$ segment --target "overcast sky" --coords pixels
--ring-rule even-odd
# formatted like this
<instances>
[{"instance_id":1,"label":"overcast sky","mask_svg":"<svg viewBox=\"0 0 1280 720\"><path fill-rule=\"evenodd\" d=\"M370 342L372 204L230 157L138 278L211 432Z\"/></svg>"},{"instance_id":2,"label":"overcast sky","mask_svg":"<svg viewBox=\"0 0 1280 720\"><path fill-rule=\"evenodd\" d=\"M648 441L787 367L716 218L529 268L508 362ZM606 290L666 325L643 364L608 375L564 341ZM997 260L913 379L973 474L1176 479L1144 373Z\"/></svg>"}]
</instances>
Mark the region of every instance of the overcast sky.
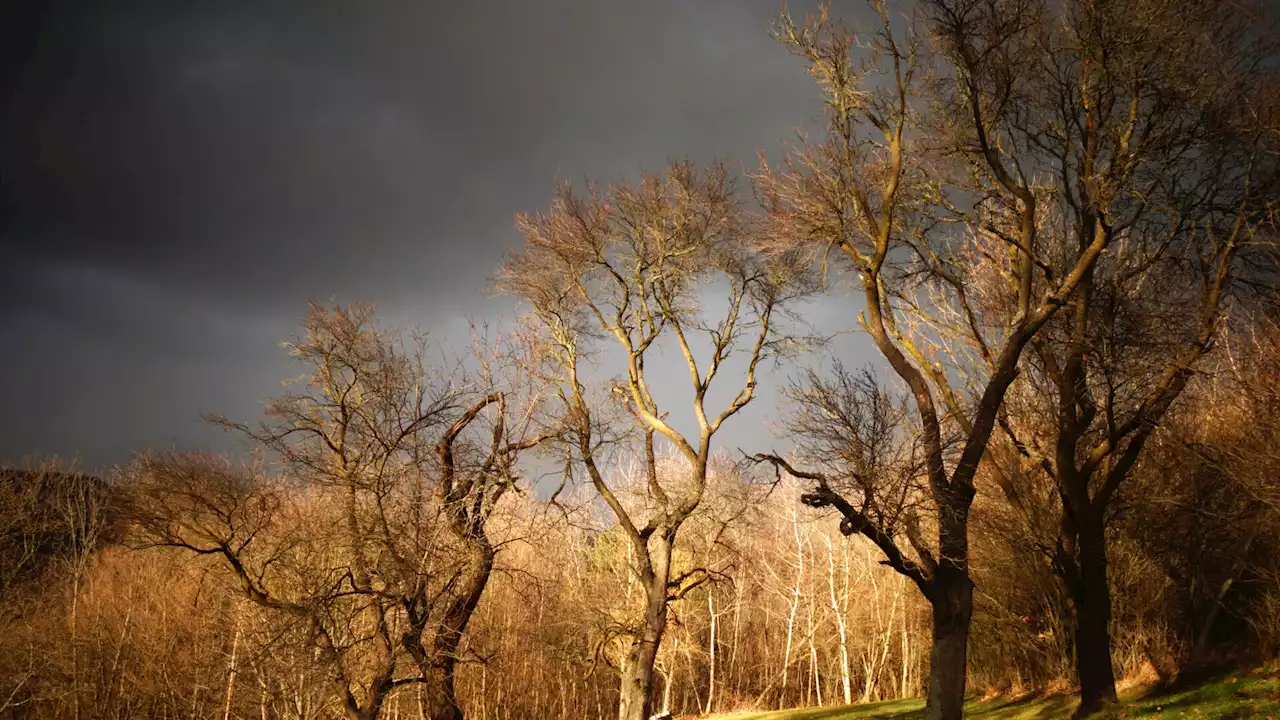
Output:
<instances>
[{"instance_id":1,"label":"overcast sky","mask_svg":"<svg viewBox=\"0 0 1280 720\"><path fill-rule=\"evenodd\" d=\"M102 468L146 447L221 447L198 417L209 410L251 421L283 379L295 374L276 343L294 333L308 299L374 299L388 321L428 327L437 339L463 341L468 317L511 316L512 301L484 298L483 289L505 250L519 242L512 215L548 206L553 177L613 179L681 157L752 160L758 149L773 151L819 113L818 98L800 63L767 36L778 0L497 0L466 2L224 2L213 0L58 2L19 0L0 12L0 323L1 463L35 452L80 457L88 468ZM758 440L772 408L761 402L731 435L737 443Z\"/></svg>"}]
</instances>

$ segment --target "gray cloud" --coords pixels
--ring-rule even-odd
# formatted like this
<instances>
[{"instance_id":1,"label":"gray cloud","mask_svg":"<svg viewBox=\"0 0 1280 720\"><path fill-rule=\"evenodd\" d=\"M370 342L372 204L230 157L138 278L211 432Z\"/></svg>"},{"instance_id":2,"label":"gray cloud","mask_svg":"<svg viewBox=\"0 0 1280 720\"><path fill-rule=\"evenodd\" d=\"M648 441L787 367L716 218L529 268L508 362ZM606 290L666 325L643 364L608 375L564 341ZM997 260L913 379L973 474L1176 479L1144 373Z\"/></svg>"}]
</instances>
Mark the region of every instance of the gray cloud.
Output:
<instances>
[{"instance_id":1,"label":"gray cloud","mask_svg":"<svg viewBox=\"0 0 1280 720\"><path fill-rule=\"evenodd\" d=\"M757 149L773 149L818 112L817 99L799 64L766 35L777 0L628 1L504 0L481 3L344 2L340 3L199 2L28 3L8 18L16 71L0 78L9 100L1 114L0 172L7 210L0 267L0 319L6 339L0 366L0 394L9 408L23 408L0 440L0 461L32 451L80 453L90 466L119 461L141 446L215 442L197 414L211 410L251 417L290 371L274 342L291 334L308 298L376 299L398 319L458 333L463 317L509 312L510 302L482 298L482 289L504 250L518 242L511 215L547 205L553 177L614 179L677 157L735 157L750 163Z\"/></svg>"}]
</instances>

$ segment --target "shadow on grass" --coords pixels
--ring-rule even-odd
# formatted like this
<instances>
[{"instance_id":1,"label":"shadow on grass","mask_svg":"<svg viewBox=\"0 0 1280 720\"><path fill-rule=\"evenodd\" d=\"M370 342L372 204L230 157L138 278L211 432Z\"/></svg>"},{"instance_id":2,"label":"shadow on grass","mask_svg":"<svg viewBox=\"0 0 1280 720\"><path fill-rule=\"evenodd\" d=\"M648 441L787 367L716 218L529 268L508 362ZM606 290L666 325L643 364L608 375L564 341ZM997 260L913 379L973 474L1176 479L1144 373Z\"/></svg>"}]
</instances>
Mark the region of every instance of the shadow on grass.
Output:
<instances>
[{"instance_id":1,"label":"shadow on grass","mask_svg":"<svg viewBox=\"0 0 1280 720\"><path fill-rule=\"evenodd\" d=\"M1035 693L1015 699L995 700L971 705L966 709L965 717L992 720L1057 720L1069 718L1076 705L1076 697L1066 695L1046 695Z\"/></svg>"}]
</instances>

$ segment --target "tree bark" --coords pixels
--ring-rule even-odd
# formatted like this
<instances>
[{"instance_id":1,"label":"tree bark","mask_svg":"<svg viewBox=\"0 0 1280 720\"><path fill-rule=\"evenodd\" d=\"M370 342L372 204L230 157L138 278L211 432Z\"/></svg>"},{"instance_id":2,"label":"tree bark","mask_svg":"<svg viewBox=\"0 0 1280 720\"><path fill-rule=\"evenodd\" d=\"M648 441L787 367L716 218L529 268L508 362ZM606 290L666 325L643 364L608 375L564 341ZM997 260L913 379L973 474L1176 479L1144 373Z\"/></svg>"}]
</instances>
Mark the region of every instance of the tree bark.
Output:
<instances>
[{"instance_id":1,"label":"tree bark","mask_svg":"<svg viewBox=\"0 0 1280 720\"><path fill-rule=\"evenodd\" d=\"M640 637L635 639L625 659L620 689L619 720L648 720L651 714L654 679L654 666L657 650L661 640L661 632L654 632L647 614L645 626ZM663 624L665 624L665 607L661 612Z\"/></svg>"},{"instance_id":2,"label":"tree bark","mask_svg":"<svg viewBox=\"0 0 1280 720\"><path fill-rule=\"evenodd\" d=\"M638 636L634 638L623 664L619 698L619 720L649 720L652 713L652 702L654 682L654 664L667 622L668 601L667 597L673 538L658 533L651 541L650 548L653 575L645 585L646 601L643 623Z\"/></svg>"},{"instance_id":3,"label":"tree bark","mask_svg":"<svg viewBox=\"0 0 1280 720\"><path fill-rule=\"evenodd\" d=\"M426 717L430 720L464 720L464 714L457 702L454 685L454 672L452 667L442 671L438 682L427 685L424 689L421 701L425 708Z\"/></svg>"},{"instance_id":4,"label":"tree bark","mask_svg":"<svg viewBox=\"0 0 1280 720\"><path fill-rule=\"evenodd\" d=\"M429 720L464 720L464 714L457 700L455 685L455 669L463 635L492 574L496 552L484 534L474 533L469 539L472 545L474 554L471 572L459 594L446 608L441 627L436 639L433 655L439 666L438 680L427 685L425 689Z\"/></svg>"},{"instance_id":5,"label":"tree bark","mask_svg":"<svg viewBox=\"0 0 1280 720\"><path fill-rule=\"evenodd\" d=\"M933 617L929 681L925 716L926 720L962 720L966 678L967 643L972 613L972 598L973 586L966 569L945 565L940 567L932 582L931 602Z\"/></svg>"},{"instance_id":6,"label":"tree bark","mask_svg":"<svg viewBox=\"0 0 1280 720\"><path fill-rule=\"evenodd\" d=\"M1077 718L1101 711L1106 705L1117 702L1115 679L1110 652L1109 626L1111 617L1111 601L1107 579L1107 563L1105 539L1101 522L1083 522L1078 537L1077 563L1079 574L1078 581L1071 595L1077 618L1075 634L1076 665L1080 686L1081 703L1076 713Z\"/></svg>"}]
</instances>

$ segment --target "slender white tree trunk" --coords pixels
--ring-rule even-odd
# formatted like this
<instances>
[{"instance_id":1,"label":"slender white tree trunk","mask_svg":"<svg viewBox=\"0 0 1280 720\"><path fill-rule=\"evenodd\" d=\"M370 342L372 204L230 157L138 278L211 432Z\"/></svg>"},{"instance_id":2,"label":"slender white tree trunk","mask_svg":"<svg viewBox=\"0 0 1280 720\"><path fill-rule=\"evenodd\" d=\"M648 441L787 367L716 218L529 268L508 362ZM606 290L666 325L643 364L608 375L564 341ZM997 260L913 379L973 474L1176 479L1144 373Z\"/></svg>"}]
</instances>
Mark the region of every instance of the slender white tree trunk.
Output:
<instances>
[{"instance_id":1,"label":"slender white tree trunk","mask_svg":"<svg viewBox=\"0 0 1280 720\"><path fill-rule=\"evenodd\" d=\"M844 557L844 578L842 598L838 601L836 590L833 548L829 537L823 533L823 538L826 543L828 552L828 579L830 603L837 628L839 648L840 669L844 704L849 704L853 703L852 694L852 686L847 636L846 615L848 596L848 558L846 553Z\"/></svg>"},{"instance_id":2,"label":"slender white tree trunk","mask_svg":"<svg viewBox=\"0 0 1280 720\"><path fill-rule=\"evenodd\" d=\"M909 672L912 660L911 658L908 632L904 616L904 620L901 630L901 649L902 657L900 697L908 697L910 692L909 685Z\"/></svg>"},{"instance_id":3,"label":"slender white tree trunk","mask_svg":"<svg viewBox=\"0 0 1280 720\"><path fill-rule=\"evenodd\" d=\"M237 674L237 666L238 650L241 634L241 611L238 604L234 612L233 631L233 639L231 651L228 662L228 671L225 692L223 720L230 720L235 682Z\"/></svg>"},{"instance_id":4,"label":"slender white tree trunk","mask_svg":"<svg viewBox=\"0 0 1280 720\"><path fill-rule=\"evenodd\" d=\"M735 583L735 602L733 616L733 631L731 643L731 650L729 666L731 682L741 683L741 674L737 659L739 647L739 632L741 625L741 610L743 602L743 587L745 583Z\"/></svg>"},{"instance_id":5,"label":"slender white tree trunk","mask_svg":"<svg viewBox=\"0 0 1280 720\"><path fill-rule=\"evenodd\" d=\"M814 626L814 616L813 599L811 594L807 625L811 672L816 701L817 706L823 705L818 657L814 640L816 629Z\"/></svg>"},{"instance_id":6,"label":"slender white tree trunk","mask_svg":"<svg viewBox=\"0 0 1280 720\"><path fill-rule=\"evenodd\" d=\"M796 545L796 567L795 582L792 589L790 607L788 616L786 638L781 677L780 696L784 696L786 692L794 637L794 627L799 605L804 572L803 546L799 530L798 512L792 507L793 534Z\"/></svg>"},{"instance_id":7,"label":"slender white tree trunk","mask_svg":"<svg viewBox=\"0 0 1280 720\"><path fill-rule=\"evenodd\" d=\"M716 679L716 650L717 640L716 636L717 626L717 617L715 609L713 593L708 591L707 596L709 619L709 634L708 651L709 661L708 694L704 712L708 715L712 713Z\"/></svg>"},{"instance_id":8,"label":"slender white tree trunk","mask_svg":"<svg viewBox=\"0 0 1280 720\"><path fill-rule=\"evenodd\" d=\"M864 703L872 701L877 689L880 671L877 661L878 657L874 646L868 644L864 651L863 661L865 680L860 701ZM872 588L872 604L874 621L873 638L879 636L884 625L881 607L881 598L880 587L876 580L874 569L866 573ZM868 547L868 562L871 562L871 552Z\"/></svg>"}]
</instances>

